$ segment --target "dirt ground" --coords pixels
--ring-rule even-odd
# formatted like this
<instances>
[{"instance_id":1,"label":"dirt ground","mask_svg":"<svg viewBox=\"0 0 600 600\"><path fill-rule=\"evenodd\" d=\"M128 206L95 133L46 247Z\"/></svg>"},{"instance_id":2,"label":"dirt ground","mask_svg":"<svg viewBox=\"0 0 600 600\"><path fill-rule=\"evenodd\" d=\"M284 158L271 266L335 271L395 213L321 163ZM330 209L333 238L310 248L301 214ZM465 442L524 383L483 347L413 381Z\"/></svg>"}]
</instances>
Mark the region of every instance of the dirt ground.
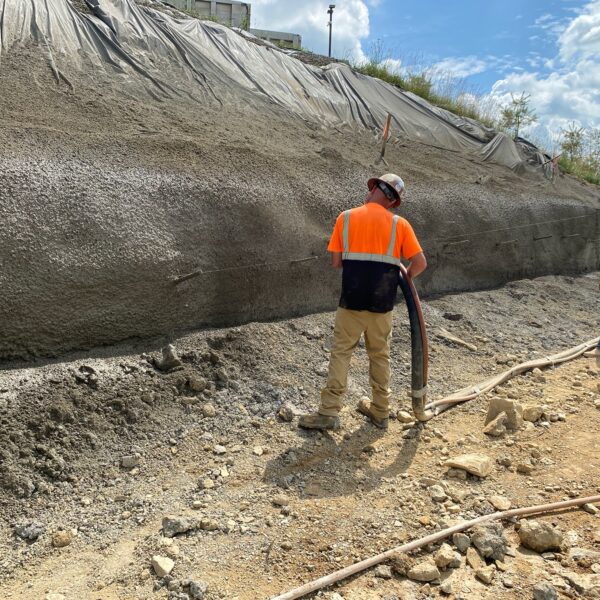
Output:
<instances>
[{"instance_id":1,"label":"dirt ground","mask_svg":"<svg viewBox=\"0 0 600 600\"><path fill-rule=\"evenodd\" d=\"M423 426L393 420L385 433L366 422L354 409L360 396L368 393L367 360L362 344L353 359L350 384L340 432L304 432L277 416L283 405L297 414L315 408L325 374L334 313L323 313L296 319L196 332L174 341L184 363L181 370L162 374L148 360L159 355L157 343L108 347L47 362L11 365L0 372L1 441L0 490L0 598L122 600L190 598L186 579L208 583L207 599L263 600L335 570L462 520L495 511L489 498L501 494L517 507L600 493L600 401L598 369L593 359L581 358L535 375L519 376L494 393L445 412ZM552 354L599 335L598 302L600 272L574 278L551 277L513 282L495 290L437 297L423 304L430 338L430 398L435 399L528 359ZM561 550L541 555L520 546L513 522L504 524L510 554L496 567L490 585L477 580L462 554L459 568L445 570L434 583L420 583L377 569L363 573L318 596L345 600L448 597L530 599L534 584L551 582L561 598L593 597L600 560L600 517L578 509L538 518L553 524L565 535ZM497 395L542 408L542 419L494 439L482 433L489 399ZM406 310L399 305L395 317L393 368L394 412L409 408L409 343ZM487 478L449 479L444 461L471 451L488 455L495 465ZM170 539L161 535L162 519L168 515L191 519L190 530ZM175 565L170 576L160 579L150 566L154 555L173 558ZM441 327L477 347L475 351L446 341L439 334ZM445 502L434 502L429 491L438 484L447 495ZM436 548L425 548L415 559L431 557ZM120 466L125 456L134 457L130 468ZM38 536L18 534L24 524ZM522 474L521 462L533 470Z\"/></svg>"}]
</instances>

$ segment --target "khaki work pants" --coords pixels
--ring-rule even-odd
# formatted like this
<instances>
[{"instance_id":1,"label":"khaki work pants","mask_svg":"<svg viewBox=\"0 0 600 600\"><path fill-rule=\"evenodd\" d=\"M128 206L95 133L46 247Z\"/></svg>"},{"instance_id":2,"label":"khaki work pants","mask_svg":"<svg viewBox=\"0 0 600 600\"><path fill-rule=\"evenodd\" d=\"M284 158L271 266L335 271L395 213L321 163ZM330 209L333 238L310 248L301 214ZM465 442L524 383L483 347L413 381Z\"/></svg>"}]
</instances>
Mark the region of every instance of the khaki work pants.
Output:
<instances>
[{"instance_id":1,"label":"khaki work pants","mask_svg":"<svg viewBox=\"0 0 600 600\"><path fill-rule=\"evenodd\" d=\"M367 311L358 311L338 308L336 314L333 343L330 360L327 384L321 393L321 402L318 413L328 416L337 416L342 407L342 396L346 392L348 372L352 355L363 333L370 364L369 374L372 391L372 410L377 418L387 418L389 413L390 385L390 345L392 326L392 312L378 313Z\"/></svg>"}]
</instances>

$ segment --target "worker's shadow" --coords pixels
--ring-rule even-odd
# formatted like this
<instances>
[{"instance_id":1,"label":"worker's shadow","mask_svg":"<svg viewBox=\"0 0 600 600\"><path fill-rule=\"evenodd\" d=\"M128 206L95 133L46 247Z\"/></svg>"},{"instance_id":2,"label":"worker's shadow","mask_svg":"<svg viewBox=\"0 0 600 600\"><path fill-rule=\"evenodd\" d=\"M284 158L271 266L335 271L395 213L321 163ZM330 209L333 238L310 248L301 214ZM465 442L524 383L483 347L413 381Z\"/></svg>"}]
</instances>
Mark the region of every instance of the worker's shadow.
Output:
<instances>
[{"instance_id":1,"label":"worker's shadow","mask_svg":"<svg viewBox=\"0 0 600 600\"><path fill-rule=\"evenodd\" d=\"M387 478L394 478L408 469L415 455L420 437L421 427L415 425L407 438L400 437L401 430L394 428L384 432L366 421L356 430L340 439L325 432L321 435L316 432L298 430L298 434L303 443L301 447L289 448L266 464L263 480L285 489L295 490L299 496L307 498L322 498L349 495L359 491L367 492L377 488ZM383 444L383 436L398 435L398 444Z\"/></svg>"}]
</instances>

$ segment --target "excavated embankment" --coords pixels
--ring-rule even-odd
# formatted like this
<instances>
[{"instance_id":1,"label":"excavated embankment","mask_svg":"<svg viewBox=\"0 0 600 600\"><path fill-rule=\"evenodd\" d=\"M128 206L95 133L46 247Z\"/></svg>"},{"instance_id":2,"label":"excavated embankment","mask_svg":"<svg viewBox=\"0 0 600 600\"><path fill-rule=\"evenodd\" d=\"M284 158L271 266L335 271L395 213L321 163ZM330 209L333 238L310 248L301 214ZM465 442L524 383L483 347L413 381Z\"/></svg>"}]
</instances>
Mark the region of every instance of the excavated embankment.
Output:
<instances>
[{"instance_id":1,"label":"excavated embankment","mask_svg":"<svg viewBox=\"0 0 600 600\"><path fill-rule=\"evenodd\" d=\"M11 31L8 7L3 5L2 60L0 70L0 250L2 286L0 360L55 354L132 338L169 337L190 328L287 317L335 307L339 276L327 267L326 242L337 213L363 200L366 178L386 169L403 175L410 191L401 212L414 224L431 266L419 284L423 294L491 287L515 278L599 269L599 196L596 188L562 177L551 184L535 169L518 176L503 160L490 163L476 148L489 148L472 133L458 127L387 85L375 82L373 98L339 100L351 87L346 70L328 74L268 48L259 47L212 23L186 29L190 41L205 35L229 48L228 58L240 56L246 43L253 63L264 59L269 85L262 89L256 72L242 83L220 58L195 52L153 53L158 41L142 51L132 43L131 31L152 16L152 34L168 40L176 26L147 9L125 12L115 10L136 6L124 0L106 0L104 18L77 13L74 18L88 36L78 49L71 45L77 34L49 40L47 30ZM395 138L386 155L389 167L376 167L377 141L371 129L386 106L387 99L438 121L436 127L409 128L416 118L394 114ZM170 87L156 77L166 77L173 64L181 64ZM199 269L204 273L177 285L174 278ZM63 10L67 0L52 0L44 6ZM306 98L296 111L289 91ZM335 101L323 96L325 89L334 89ZM362 89L369 90L369 79L361 76ZM440 134L439 148L428 136ZM311 71L301 80L296 68Z\"/></svg>"}]
</instances>

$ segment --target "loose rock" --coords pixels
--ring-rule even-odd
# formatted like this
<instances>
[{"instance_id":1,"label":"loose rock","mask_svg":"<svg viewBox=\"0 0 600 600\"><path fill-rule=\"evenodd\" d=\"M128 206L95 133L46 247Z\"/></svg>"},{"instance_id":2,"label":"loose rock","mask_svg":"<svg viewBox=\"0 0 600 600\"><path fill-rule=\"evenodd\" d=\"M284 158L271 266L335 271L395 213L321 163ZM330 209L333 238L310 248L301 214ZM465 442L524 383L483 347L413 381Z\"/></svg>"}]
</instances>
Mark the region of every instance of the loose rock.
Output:
<instances>
[{"instance_id":1,"label":"loose rock","mask_svg":"<svg viewBox=\"0 0 600 600\"><path fill-rule=\"evenodd\" d=\"M207 418L211 418L216 416L216 410L213 404L209 403L206 403L202 405L200 410L202 415Z\"/></svg>"},{"instance_id":2,"label":"loose rock","mask_svg":"<svg viewBox=\"0 0 600 600\"><path fill-rule=\"evenodd\" d=\"M22 540L34 542L44 533L46 529L45 526L40 523L35 521L30 521L32 522L17 525L14 530L16 536L22 539Z\"/></svg>"},{"instance_id":3,"label":"loose rock","mask_svg":"<svg viewBox=\"0 0 600 600\"><path fill-rule=\"evenodd\" d=\"M435 553L434 559L436 566L442 569L444 569L458 561L459 566L460 564L460 555L452 549L450 545L444 542L436 554Z\"/></svg>"},{"instance_id":4,"label":"loose rock","mask_svg":"<svg viewBox=\"0 0 600 600\"><path fill-rule=\"evenodd\" d=\"M490 584L493 580L495 574L495 570L493 566L490 566L478 569L477 569L475 573L476 578L486 584Z\"/></svg>"},{"instance_id":5,"label":"loose rock","mask_svg":"<svg viewBox=\"0 0 600 600\"><path fill-rule=\"evenodd\" d=\"M496 396L491 399L486 417L485 424L487 425L496 419L501 413L505 413L506 417L505 425L507 429L514 431L521 429L523 425L522 406L518 403L512 400L498 396Z\"/></svg>"},{"instance_id":6,"label":"loose rock","mask_svg":"<svg viewBox=\"0 0 600 600\"><path fill-rule=\"evenodd\" d=\"M460 469L479 477L486 478L491 472L493 467L493 463L490 457L482 454L465 454L453 458L446 461L445 465L449 467Z\"/></svg>"},{"instance_id":7,"label":"loose rock","mask_svg":"<svg viewBox=\"0 0 600 600\"><path fill-rule=\"evenodd\" d=\"M52 545L57 548L61 548L70 545L73 539L73 534L69 531L59 531L54 533L52 537Z\"/></svg>"},{"instance_id":8,"label":"loose rock","mask_svg":"<svg viewBox=\"0 0 600 600\"><path fill-rule=\"evenodd\" d=\"M159 359L155 359L154 363L159 370L164 371L169 371L178 367L182 365L182 363L178 356L174 347L171 343L162 349L162 357Z\"/></svg>"},{"instance_id":9,"label":"loose rock","mask_svg":"<svg viewBox=\"0 0 600 600\"><path fill-rule=\"evenodd\" d=\"M170 574L170 573L174 567L174 561L167 557L156 555L152 557L151 565L157 576L162 578Z\"/></svg>"},{"instance_id":10,"label":"loose rock","mask_svg":"<svg viewBox=\"0 0 600 600\"><path fill-rule=\"evenodd\" d=\"M398 412L397 416L397 420L401 422L402 423L410 423L414 422L414 417L408 412L402 410Z\"/></svg>"},{"instance_id":11,"label":"loose rock","mask_svg":"<svg viewBox=\"0 0 600 600\"><path fill-rule=\"evenodd\" d=\"M533 596L534 600L557 600L557 593L555 589L551 584L547 583L539 583L534 586L533 591Z\"/></svg>"},{"instance_id":12,"label":"loose rock","mask_svg":"<svg viewBox=\"0 0 600 600\"><path fill-rule=\"evenodd\" d=\"M540 405L527 404L523 408L522 416L524 420L533 423L539 420L543 415L543 409Z\"/></svg>"},{"instance_id":13,"label":"loose rock","mask_svg":"<svg viewBox=\"0 0 600 600\"><path fill-rule=\"evenodd\" d=\"M390 557L389 561L393 572L400 576L406 576L409 570L414 566L415 562L414 558L411 557L405 553L395 553Z\"/></svg>"},{"instance_id":14,"label":"loose rock","mask_svg":"<svg viewBox=\"0 0 600 600\"><path fill-rule=\"evenodd\" d=\"M429 492L432 499L436 502L443 502L447 499L447 495L442 487L438 485L434 485L429 488Z\"/></svg>"},{"instance_id":15,"label":"loose rock","mask_svg":"<svg viewBox=\"0 0 600 600\"><path fill-rule=\"evenodd\" d=\"M533 520L521 520L518 532L519 538L522 545L539 553L554 549L559 549L563 541L563 534L554 528L547 522L540 522Z\"/></svg>"},{"instance_id":16,"label":"loose rock","mask_svg":"<svg viewBox=\"0 0 600 600\"><path fill-rule=\"evenodd\" d=\"M495 495L488 498L488 500L492 506L498 510L503 511L510 509L512 503L509 499L503 496Z\"/></svg>"},{"instance_id":17,"label":"loose rock","mask_svg":"<svg viewBox=\"0 0 600 600\"><path fill-rule=\"evenodd\" d=\"M462 533L455 533L452 537L452 541L459 551L464 554L470 546L471 542L470 538L466 534Z\"/></svg>"},{"instance_id":18,"label":"loose rock","mask_svg":"<svg viewBox=\"0 0 600 600\"><path fill-rule=\"evenodd\" d=\"M189 584L189 593L192 600L203 600L207 591L208 591L209 586L206 582L199 580L201 581L191 581Z\"/></svg>"},{"instance_id":19,"label":"loose rock","mask_svg":"<svg viewBox=\"0 0 600 600\"><path fill-rule=\"evenodd\" d=\"M504 535L503 527L498 523L490 523L485 525L475 527L471 535L471 541L483 557L493 560L503 560L508 546L508 541Z\"/></svg>"},{"instance_id":20,"label":"loose rock","mask_svg":"<svg viewBox=\"0 0 600 600\"><path fill-rule=\"evenodd\" d=\"M504 434L507 430L507 426L508 418L506 413L502 412L486 425L483 430L483 433L492 437L498 437Z\"/></svg>"},{"instance_id":21,"label":"loose rock","mask_svg":"<svg viewBox=\"0 0 600 600\"><path fill-rule=\"evenodd\" d=\"M422 582L430 582L439 579L440 573L434 562L426 561L415 565L408 571L407 576L411 579Z\"/></svg>"},{"instance_id":22,"label":"loose rock","mask_svg":"<svg viewBox=\"0 0 600 600\"><path fill-rule=\"evenodd\" d=\"M295 416L295 412L293 407L289 404L285 404L280 407L277 414L280 419L285 422L292 422Z\"/></svg>"},{"instance_id":23,"label":"loose rock","mask_svg":"<svg viewBox=\"0 0 600 600\"><path fill-rule=\"evenodd\" d=\"M289 505L289 498L284 494L278 494L272 498L272 503L276 506L280 507L284 507Z\"/></svg>"},{"instance_id":24,"label":"loose rock","mask_svg":"<svg viewBox=\"0 0 600 600\"><path fill-rule=\"evenodd\" d=\"M171 538L178 534L185 533L195 528L194 523L189 519L185 517L165 516L162 521L162 525L163 535L168 538Z\"/></svg>"},{"instance_id":25,"label":"loose rock","mask_svg":"<svg viewBox=\"0 0 600 600\"><path fill-rule=\"evenodd\" d=\"M468 547L466 554L466 559L467 563L472 569L476 571L482 569L486 567L486 563L485 562L474 548Z\"/></svg>"},{"instance_id":26,"label":"loose rock","mask_svg":"<svg viewBox=\"0 0 600 600\"><path fill-rule=\"evenodd\" d=\"M126 455L121 458L121 467L127 469L131 469L139 466L140 461L140 457L139 453L134 455Z\"/></svg>"},{"instance_id":27,"label":"loose rock","mask_svg":"<svg viewBox=\"0 0 600 600\"><path fill-rule=\"evenodd\" d=\"M374 576L377 577L384 579L391 579L392 577L392 570L390 566L388 565L379 565L374 571Z\"/></svg>"}]
</instances>

